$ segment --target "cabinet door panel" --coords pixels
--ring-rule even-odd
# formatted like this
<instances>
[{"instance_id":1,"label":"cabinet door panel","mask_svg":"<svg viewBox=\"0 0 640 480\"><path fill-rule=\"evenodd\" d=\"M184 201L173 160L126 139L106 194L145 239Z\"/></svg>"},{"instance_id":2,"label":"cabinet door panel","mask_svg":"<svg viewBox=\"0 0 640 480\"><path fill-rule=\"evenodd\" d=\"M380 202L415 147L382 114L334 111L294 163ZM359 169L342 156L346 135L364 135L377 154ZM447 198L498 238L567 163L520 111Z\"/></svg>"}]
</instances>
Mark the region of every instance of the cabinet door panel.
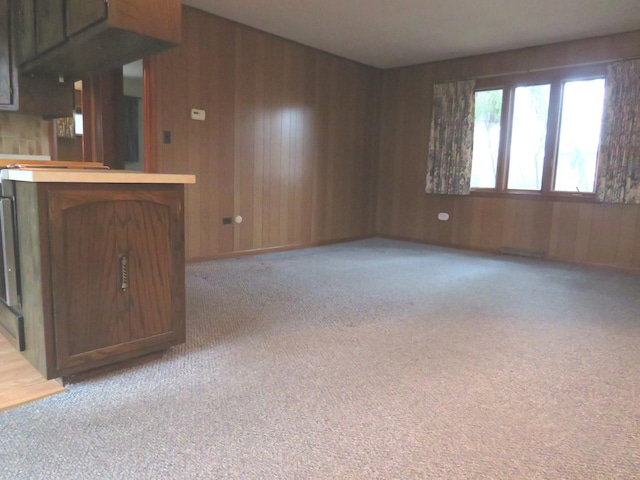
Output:
<instances>
[{"instance_id":1,"label":"cabinet door panel","mask_svg":"<svg viewBox=\"0 0 640 480\"><path fill-rule=\"evenodd\" d=\"M0 105L4 106L12 104L12 66L11 62L12 58L11 53L9 22L8 0L0 0Z\"/></svg>"},{"instance_id":2,"label":"cabinet door panel","mask_svg":"<svg viewBox=\"0 0 640 480\"><path fill-rule=\"evenodd\" d=\"M37 36L36 41L37 53L40 54L56 46L65 40L64 29L64 9L63 0L36 0L36 26Z\"/></svg>"},{"instance_id":3,"label":"cabinet door panel","mask_svg":"<svg viewBox=\"0 0 640 480\"><path fill-rule=\"evenodd\" d=\"M151 202L127 202L128 213L127 236L130 254L129 286L131 290L130 312L131 320L130 334L133 340L172 331L172 294L171 285L174 275L171 259L170 236L170 210L169 206Z\"/></svg>"},{"instance_id":4,"label":"cabinet door panel","mask_svg":"<svg viewBox=\"0 0 640 480\"><path fill-rule=\"evenodd\" d=\"M127 318L128 299L120 289L120 267L118 257L120 251L126 250L126 237L120 233L119 223L126 214L120 205L107 202L96 202L76 206L55 212L52 216L52 267L55 327L58 346L57 353L59 368L68 365L71 358L77 355L128 341L129 335Z\"/></svg>"},{"instance_id":5,"label":"cabinet door panel","mask_svg":"<svg viewBox=\"0 0 640 480\"><path fill-rule=\"evenodd\" d=\"M106 18L108 5L104 0L66 0L67 36L70 36Z\"/></svg>"},{"instance_id":6,"label":"cabinet door panel","mask_svg":"<svg viewBox=\"0 0 640 480\"><path fill-rule=\"evenodd\" d=\"M34 0L24 0L22 1L16 1L12 2L13 18L12 30L14 31L14 37L16 41L15 52L17 65L33 58L36 54L35 35Z\"/></svg>"},{"instance_id":7,"label":"cabinet door panel","mask_svg":"<svg viewBox=\"0 0 640 480\"><path fill-rule=\"evenodd\" d=\"M142 187L93 185L80 187L70 184L48 186L51 270L57 368L61 375L103 365L134 356L139 352L147 352L185 342L184 263L183 188L155 186L147 188Z\"/></svg>"}]
</instances>

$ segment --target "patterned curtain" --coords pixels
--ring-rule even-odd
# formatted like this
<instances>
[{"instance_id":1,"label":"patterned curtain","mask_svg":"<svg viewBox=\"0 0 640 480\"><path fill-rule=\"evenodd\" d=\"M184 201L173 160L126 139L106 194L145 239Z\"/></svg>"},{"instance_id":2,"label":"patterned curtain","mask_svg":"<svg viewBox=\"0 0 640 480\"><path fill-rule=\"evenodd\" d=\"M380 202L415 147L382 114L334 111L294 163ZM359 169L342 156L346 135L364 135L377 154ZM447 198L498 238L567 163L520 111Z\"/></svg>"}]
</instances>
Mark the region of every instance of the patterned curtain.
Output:
<instances>
[{"instance_id":1,"label":"patterned curtain","mask_svg":"<svg viewBox=\"0 0 640 480\"><path fill-rule=\"evenodd\" d=\"M470 186L475 94L475 80L434 85L432 118L428 158L428 169L425 193L440 194L453 194L464 195L469 194Z\"/></svg>"},{"instance_id":2,"label":"patterned curtain","mask_svg":"<svg viewBox=\"0 0 640 480\"><path fill-rule=\"evenodd\" d=\"M64 138L75 139L74 117L65 117L63 118L55 118L56 129L56 133L58 138Z\"/></svg>"},{"instance_id":3,"label":"patterned curtain","mask_svg":"<svg viewBox=\"0 0 640 480\"><path fill-rule=\"evenodd\" d=\"M632 60L609 65L605 98L605 103L596 190L596 197L598 201L610 203L626 203L640 204L640 60Z\"/></svg>"}]
</instances>

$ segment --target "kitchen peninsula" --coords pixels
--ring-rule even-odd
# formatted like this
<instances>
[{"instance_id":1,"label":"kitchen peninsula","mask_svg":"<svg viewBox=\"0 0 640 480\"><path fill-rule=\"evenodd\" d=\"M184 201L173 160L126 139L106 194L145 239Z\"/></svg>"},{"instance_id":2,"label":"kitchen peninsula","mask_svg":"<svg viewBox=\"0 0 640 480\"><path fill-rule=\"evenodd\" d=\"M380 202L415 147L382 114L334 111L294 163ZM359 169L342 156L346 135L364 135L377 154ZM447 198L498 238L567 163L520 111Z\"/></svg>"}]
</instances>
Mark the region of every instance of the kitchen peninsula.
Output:
<instances>
[{"instance_id":1,"label":"kitchen peninsula","mask_svg":"<svg viewBox=\"0 0 640 480\"><path fill-rule=\"evenodd\" d=\"M14 204L18 266L19 306L13 309L15 322L3 331L31 363L46 378L63 377L167 348L185 342L184 188L184 184L196 183L193 175L171 174L148 174L124 171L34 167L29 169L1 169L3 196L13 198Z\"/></svg>"}]
</instances>

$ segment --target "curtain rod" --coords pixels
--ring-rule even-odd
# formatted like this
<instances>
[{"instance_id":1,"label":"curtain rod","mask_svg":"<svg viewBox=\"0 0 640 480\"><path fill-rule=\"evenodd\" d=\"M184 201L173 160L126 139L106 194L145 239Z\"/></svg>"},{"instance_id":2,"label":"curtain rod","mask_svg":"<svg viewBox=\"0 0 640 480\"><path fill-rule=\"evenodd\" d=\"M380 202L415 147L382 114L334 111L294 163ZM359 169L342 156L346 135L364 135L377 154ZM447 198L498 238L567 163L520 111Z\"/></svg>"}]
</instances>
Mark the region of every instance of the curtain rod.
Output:
<instances>
[{"instance_id":1,"label":"curtain rod","mask_svg":"<svg viewBox=\"0 0 640 480\"><path fill-rule=\"evenodd\" d=\"M630 61L639 59L640 57L634 57L630 58L620 58L605 60L578 63L567 65L543 67L536 68L515 70L505 72L471 76L461 76L453 78L439 78L437 74L434 77L434 83L444 83L469 80L479 80L503 77L513 75L534 74L532 73L547 72L557 70L557 71L593 67L612 64L624 61Z\"/></svg>"}]
</instances>

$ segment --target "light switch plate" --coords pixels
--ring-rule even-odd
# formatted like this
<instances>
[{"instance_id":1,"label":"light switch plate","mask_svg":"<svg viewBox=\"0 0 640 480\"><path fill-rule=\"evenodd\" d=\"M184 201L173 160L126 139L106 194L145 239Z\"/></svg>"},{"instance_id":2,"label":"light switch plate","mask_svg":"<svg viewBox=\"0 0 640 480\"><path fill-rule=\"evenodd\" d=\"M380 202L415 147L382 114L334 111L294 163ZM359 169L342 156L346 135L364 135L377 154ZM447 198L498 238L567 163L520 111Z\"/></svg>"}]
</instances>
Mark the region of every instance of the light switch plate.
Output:
<instances>
[{"instance_id":1,"label":"light switch plate","mask_svg":"<svg viewBox=\"0 0 640 480\"><path fill-rule=\"evenodd\" d=\"M195 120L204 121L206 117L206 113L205 110L197 109L191 109L191 119Z\"/></svg>"}]
</instances>

